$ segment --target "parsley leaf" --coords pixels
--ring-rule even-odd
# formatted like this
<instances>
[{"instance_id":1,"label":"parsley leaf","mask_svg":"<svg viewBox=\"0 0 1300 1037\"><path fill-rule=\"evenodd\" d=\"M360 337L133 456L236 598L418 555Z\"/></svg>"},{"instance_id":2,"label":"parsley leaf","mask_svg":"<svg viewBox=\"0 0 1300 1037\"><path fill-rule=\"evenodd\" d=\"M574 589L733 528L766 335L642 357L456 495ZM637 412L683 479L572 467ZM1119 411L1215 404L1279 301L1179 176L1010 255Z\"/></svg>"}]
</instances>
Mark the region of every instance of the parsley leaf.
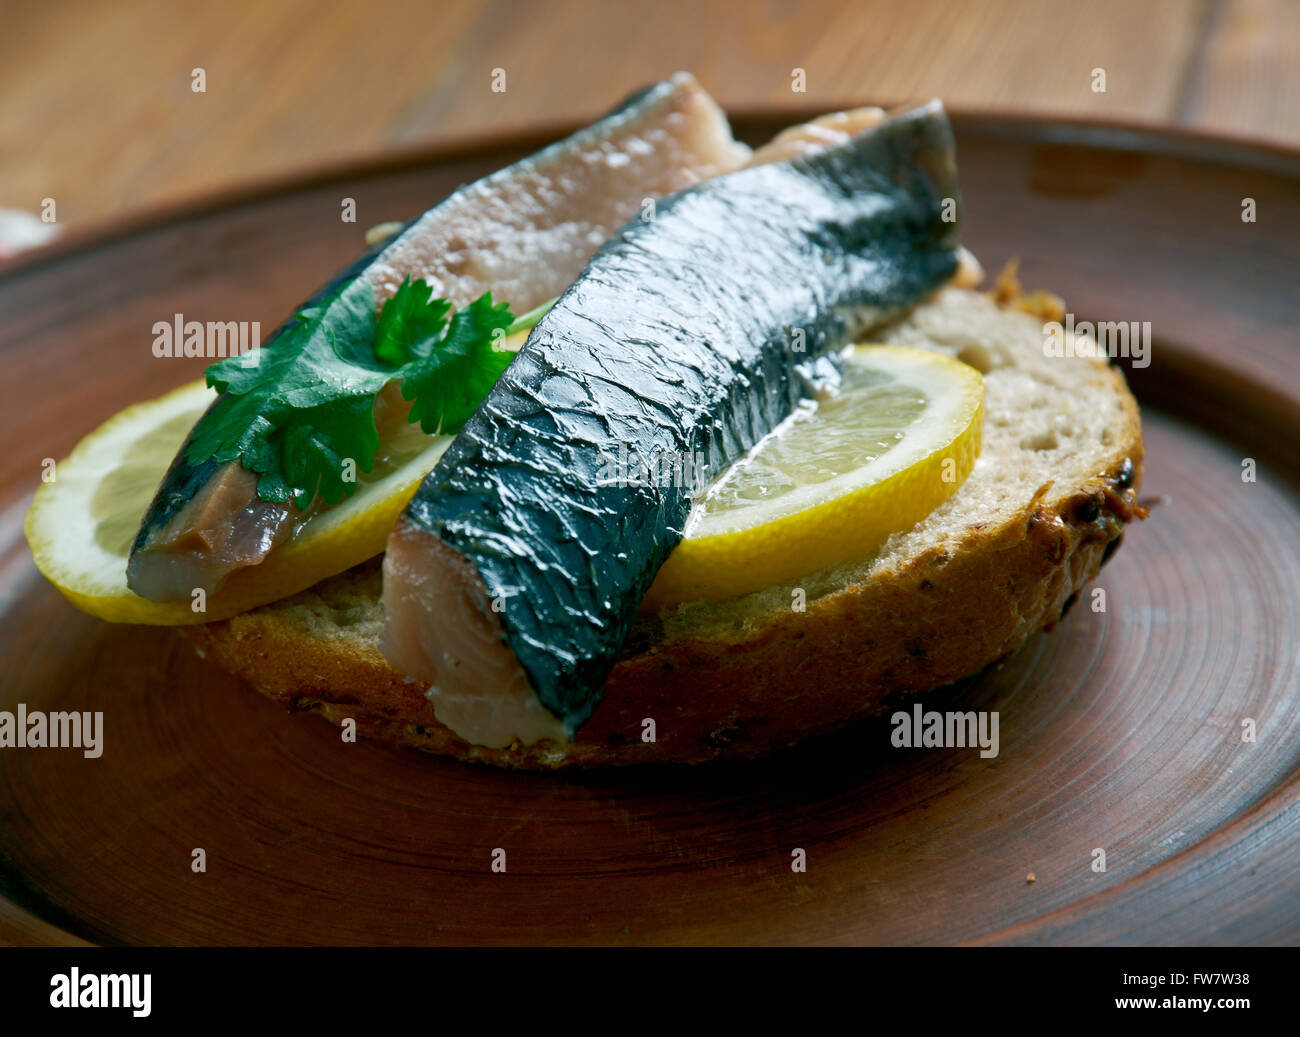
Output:
<instances>
[{"instance_id":1,"label":"parsley leaf","mask_svg":"<svg viewBox=\"0 0 1300 1037\"><path fill-rule=\"evenodd\" d=\"M550 303L515 320L506 304L493 304L490 293L453 313L448 300L432 298L432 287L422 280L406 279L377 315L374 292L368 281L356 276L314 307L305 309L263 348L219 361L207 369L207 383L222 395L196 425L184 454L188 463L236 461L259 475L256 494L263 500L307 508L318 495L331 506L354 493L358 483L344 480L345 462L351 460L362 473L372 471L379 442L373 411L376 395L388 383L400 380L402 397L413 402L408 418L429 433L457 432L490 390L515 354L500 347L504 337L535 325Z\"/></svg>"},{"instance_id":2,"label":"parsley leaf","mask_svg":"<svg viewBox=\"0 0 1300 1037\"><path fill-rule=\"evenodd\" d=\"M375 311L373 288L359 277L347 283L317 306L304 311L265 347L223 360L207 369L207 383L223 394L196 426L185 454L192 464L210 458L220 463L239 459L244 467L258 474L258 497L282 504L291 498L299 509L305 509L317 494L333 505L355 491L355 484L343 480L344 460L351 457L362 471L370 471L379 441L373 418L374 396L395 374L367 350L374 337Z\"/></svg>"},{"instance_id":3,"label":"parsley leaf","mask_svg":"<svg viewBox=\"0 0 1300 1037\"><path fill-rule=\"evenodd\" d=\"M422 280L411 281L409 276L385 305L378 319L373 348L374 355L384 362L397 365L403 364L418 356L426 355L445 329L447 314L451 307L446 299L431 299L432 287Z\"/></svg>"},{"instance_id":4,"label":"parsley leaf","mask_svg":"<svg viewBox=\"0 0 1300 1037\"><path fill-rule=\"evenodd\" d=\"M419 421L424 432L448 434L459 431L515 356L512 351L500 348L500 344L515 321L506 303L493 305L490 292L452 314L445 338L405 366L400 390L403 398L414 401L409 414L409 421Z\"/></svg>"}]
</instances>

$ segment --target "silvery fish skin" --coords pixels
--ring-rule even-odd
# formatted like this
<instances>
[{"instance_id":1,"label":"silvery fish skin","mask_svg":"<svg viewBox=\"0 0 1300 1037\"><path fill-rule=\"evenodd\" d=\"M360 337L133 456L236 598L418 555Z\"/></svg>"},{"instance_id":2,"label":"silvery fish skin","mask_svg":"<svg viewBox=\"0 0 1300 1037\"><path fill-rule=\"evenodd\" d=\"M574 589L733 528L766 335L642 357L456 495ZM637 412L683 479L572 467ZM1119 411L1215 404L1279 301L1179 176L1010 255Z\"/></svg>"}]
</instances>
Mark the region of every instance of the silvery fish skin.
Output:
<instances>
[{"instance_id":1,"label":"silvery fish skin","mask_svg":"<svg viewBox=\"0 0 1300 1037\"><path fill-rule=\"evenodd\" d=\"M385 655L398 670L427 685L439 719L468 742L495 747L567 739L590 717L647 588L682 534L696 495L687 485L616 485L601 474L622 445L643 457L702 458L704 481L719 473L784 420L808 391L810 378L838 365L841 348L905 310L953 276L958 266L957 224L944 221L945 199L958 199L953 138L942 107L934 101L822 150L732 173L663 199L652 221L632 220L607 242L531 334L520 353L417 491L389 541L384 563Z\"/></svg>"},{"instance_id":2,"label":"silvery fish skin","mask_svg":"<svg viewBox=\"0 0 1300 1037\"><path fill-rule=\"evenodd\" d=\"M438 295L463 306L488 291L519 315L555 297L575 278L594 251L646 201L742 166L751 152L732 138L725 116L692 76L682 73L637 93L596 123L518 163L461 188L389 240L380 243L299 309L306 308L355 275L371 281L379 307L397 291L405 277L424 278ZM262 501L256 495L256 476L236 463L188 463L181 448L142 522L128 565L128 584L138 595L155 600L185 599L198 587L211 594L235 570L258 563L289 538L305 516L291 506ZM405 423L405 409L398 395L387 391L376 414L380 434Z\"/></svg>"}]
</instances>

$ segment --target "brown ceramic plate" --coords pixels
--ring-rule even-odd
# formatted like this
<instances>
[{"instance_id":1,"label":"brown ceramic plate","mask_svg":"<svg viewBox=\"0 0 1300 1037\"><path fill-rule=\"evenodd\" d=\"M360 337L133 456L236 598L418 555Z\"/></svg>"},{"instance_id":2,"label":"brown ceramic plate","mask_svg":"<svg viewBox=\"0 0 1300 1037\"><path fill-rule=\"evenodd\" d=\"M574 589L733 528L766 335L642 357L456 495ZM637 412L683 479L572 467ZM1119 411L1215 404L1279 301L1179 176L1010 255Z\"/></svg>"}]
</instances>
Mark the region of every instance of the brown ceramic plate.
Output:
<instances>
[{"instance_id":1,"label":"brown ceramic plate","mask_svg":"<svg viewBox=\"0 0 1300 1037\"><path fill-rule=\"evenodd\" d=\"M374 744L348 744L316 717L290 715L200 660L169 630L110 626L76 612L34 570L20 528L44 456L63 457L81 435L119 408L198 376L202 361L158 361L149 354L153 321L169 317L274 322L358 251L361 227L414 214L463 183L536 148L543 135L448 147L241 192L60 243L0 272L0 346L7 400L0 418L0 708L103 710L106 752L94 761L73 750L0 750L0 942L189 944L666 943L1290 943L1300 938L1300 458L1300 294L1300 156L1258 146L1138 129L971 115L957 118L968 243L992 270L1017 255L1027 284L1061 292L1078 318L1152 322L1152 364L1133 373L1149 446L1145 495L1159 501L1101 576L1107 611L1081 606L996 671L929 700L1001 712L1001 755L990 761L969 750L891 750L884 722L753 765L555 776L504 773ZM744 137L758 142L795 117L770 113L735 120ZM358 200L358 224L340 222L341 198ZM190 870L193 848L206 849L207 873ZM507 873L489 869L496 847L507 850ZM807 851L807 872L791 871L792 849ZM1243 198L1255 199L1256 222L1242 222ZM1256 460L1257 481L1243 482L1243 458ZM1242 741L1244 719L1255 721L1256 741Z\"/></svg>"}]
</instances>

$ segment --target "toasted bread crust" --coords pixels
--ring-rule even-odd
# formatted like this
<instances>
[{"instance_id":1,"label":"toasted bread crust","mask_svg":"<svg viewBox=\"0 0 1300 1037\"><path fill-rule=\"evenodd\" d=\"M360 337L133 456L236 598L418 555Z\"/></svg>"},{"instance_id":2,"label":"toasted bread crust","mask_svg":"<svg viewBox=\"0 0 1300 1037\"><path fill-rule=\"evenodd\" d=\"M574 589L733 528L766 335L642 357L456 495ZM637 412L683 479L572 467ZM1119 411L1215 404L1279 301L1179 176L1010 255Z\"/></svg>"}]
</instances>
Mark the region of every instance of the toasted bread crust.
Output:
<instances>
[{"instance_id":1,"label":"toasted bread crust","mask_svg":"<svg viewBox=\"0 0 1300 1037\"><path fill-rule=\"evenodd\" d=\"M1142 511L1135 500L1142 473L1142 447L1135 403L1129 425L1114 441L1112 464L1094 479L1073 487L1045 486L1018 516L993 528L971 530L957 551L930 551L890 577L852 586L808 603L806 611L780 611L736 642L677 637L620 660L609 678L600 707L570 746L540 745L490 749L469 745L439 723L422 691L390 668L376 647L359 639L307 637L302 627L273 610L259 610L214 624L180 629L207 657L293 709L313 709L337 724L351 716L363 734L458 758L523 770L757 757L878 712L899 695L931 690L978 671L1017 649L1032 634L1055 623L1118 545L1125 524ZM655 720L655 741L642 741L644 720Z\"/></svg>"},{"instance_id":2,"label":"toasted bread crust","mask_svg":"<svg viewBox=\"0 0 1300 1037\"><path fill-rule=\"evenodd\" d=\"M679 621L666 625L653 615L640 625L608 680L600 706L572 742L491 749L468 744L440 723L422 689L387 666L375 632L380 573L376 562L321 585L322 595L266 607L220 622L180 629L207 657L293 709L314 710L337 724L351 717L362 734L466 760L522 770L701 761L758 757L880 712L904 695L925 692L978 672L1017 649L1033 633L1053 626L1119 544L1126 523L1145 514L1136 497L1143 471L1139 410L1120 372L1100 359L1083 362L1080 376L1111 405L1100 449L1070 473L1053 467L1035 493L1009 489L987 522L971 510L941 539L902 556L898 564L855 570L864 574L809 594L801 609L778 588L738 623ZM1043 293L1024 297L1013 277L1000 281L995 310L1020 312L996 330L1018 338L1021 348L1037 352L1041 320L1059 317L1060 301ZM993 305L966 293L955 301L974 322ZM646 720L654 720L654 740L645 740Z\"/></svg>"}]
</instances>

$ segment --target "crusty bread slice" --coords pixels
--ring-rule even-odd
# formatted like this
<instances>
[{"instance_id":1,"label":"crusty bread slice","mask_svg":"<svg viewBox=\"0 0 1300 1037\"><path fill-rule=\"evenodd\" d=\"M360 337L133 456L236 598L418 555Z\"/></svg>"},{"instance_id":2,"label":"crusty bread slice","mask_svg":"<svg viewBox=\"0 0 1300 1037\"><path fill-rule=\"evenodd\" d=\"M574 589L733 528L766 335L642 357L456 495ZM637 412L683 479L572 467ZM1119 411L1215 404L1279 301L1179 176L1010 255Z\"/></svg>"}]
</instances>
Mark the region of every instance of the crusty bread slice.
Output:
<instances>
[{"instance_id":1,"label":"crusty bread slice","mask_svg":"<svg viewBox=\"0 0 1300 1037\"><path fill-rule=\"evenodd\" d=\"M1000 299L950 287L877 336L878 340L938 350L977 367L986 377L986 419L983 450L974 472L954 496L914 528L891 538L878 553L728 602L685 604L640 617L593 717L571 743L487 749L467 744L439 723L421 689L388 667L379 649L383 623L378 559L293 597L219 623L181 629L207 657L293 708L315 710L335 723L354 717L361 733L456 757L521 769L754 757L880 711L901 694L925 691L973 674L1016 649L1030 634L1054 624L1118 544L1125 524L1142 511L1135 502L1143 455L1138 409L1121 373L1102 359L1045 355L1041 296L1032 306L1003 285ZM647 718L655 720L655 740L642 740Z\"/></svg>"}]
</instances>

